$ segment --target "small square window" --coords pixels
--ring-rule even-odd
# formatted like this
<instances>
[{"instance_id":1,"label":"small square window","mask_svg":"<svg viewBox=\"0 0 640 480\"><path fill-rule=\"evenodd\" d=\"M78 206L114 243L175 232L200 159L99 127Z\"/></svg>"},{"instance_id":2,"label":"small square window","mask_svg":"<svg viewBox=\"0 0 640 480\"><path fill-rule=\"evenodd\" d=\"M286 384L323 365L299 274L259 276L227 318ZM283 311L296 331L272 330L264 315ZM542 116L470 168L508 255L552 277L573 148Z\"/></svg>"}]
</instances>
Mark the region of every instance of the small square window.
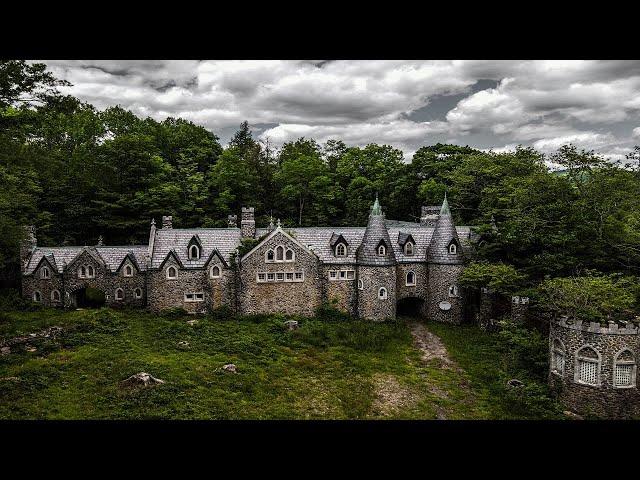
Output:
<instances>
[{"instance_id":1,"label":"small square window","mask_svg":"<svg viewBox=\"0 0 640 480\"><path fill-rule=\"evenodd\" d=\"M301 272L295 272L295 279L301 281L302 281L303 277L303 273Z\"/></svg>"},{"instance_id":2,"label":"small square window","mask_svg":"<svg viewBox=\"0 0 640 480\"><path fill-rule=\"evenodd\" d=\"M349 271L347 271L347 279L351 280L355 279L355 271L351 270Z\"/></svg>"},{"instance_id":3,"label":"small square window","mask_svg":"<svg viewBox=\"0 0 640 480\"><path fill-rule=\"evenodd\" d=\"M268 281L273 281L275 278L275 274L273 273L267 273L267 277Z\"/></svg>"},{"instance_id":4,"label":"small square window","mask_svg":"<svg viewBox=\"0 0 640 480\"><path fill-rule=\"evenodd\" d=\"M276 280L279 281L284 281L284 273L282 272L277 272L276 275Z\"/></svg>"},{"instance_id":5,"label":"small square window","mask_svg":"<svg viewBox=\"0 0 640 480\"><path fill-rule=\"evenodd\" d=\"M258 273L257 277L259 282L263 282L266 281L266 274L264 273Z\"/></svg>"},{"instance_id":6,"label":"small square window","mask_svg":"<svg viewBox=\"0 0 640 480\"><path fill-rule=\"evenodd\" d=\"M293 281L294 277L294 276L293 272L287 272L286 275L286 280L289 281Z\"/></svg>"},{"instance_id":7,"label":"small square window","mask_svg":"<svg viewBox=\"0 0 640 480\"><path fill-rule=\"evenodd\" d=\"M343 270L341 271L340 272L340 279L346 279L347 276L347 272Z\"/></svg>"},{"instance_id":8,"label":"small square window","mask_svg":"<svg viewBox=\"0 0 640 480\"><path fill-rule=\"evenodd\" d=\"M330 272L329 270L329 275L331 279L336 279L337 277L337 271L333 270L331 270Z\"/></svg>"}]
</instances>

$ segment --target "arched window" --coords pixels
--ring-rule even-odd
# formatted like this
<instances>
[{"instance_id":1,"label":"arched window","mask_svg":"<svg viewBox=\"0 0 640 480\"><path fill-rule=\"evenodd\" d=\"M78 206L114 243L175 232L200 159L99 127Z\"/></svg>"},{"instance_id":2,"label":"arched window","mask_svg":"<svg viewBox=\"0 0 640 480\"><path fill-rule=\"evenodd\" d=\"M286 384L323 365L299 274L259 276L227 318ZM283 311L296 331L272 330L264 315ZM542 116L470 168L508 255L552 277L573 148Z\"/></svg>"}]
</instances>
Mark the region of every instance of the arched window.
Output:
<instances>
[{"instance_id":1,"label":"arched window","mask_svg":"<svg viewBox=\"0 0 640 480\"><path fill-rule=\"evenodd\" d=\"M342 257L346 256L346 247L343 243L339 243L336 247L336 256L338 256Z\"/></svg>"},{"instance_id":2,"label":"arched window","mask_svg":"<svg viewBox=\"0 0 640 480\"><path fill-rule=\"evenodd\" d=\"M555 339L552 344L551 361L551 371L559 375L564 375L565 361L565 349L563 344L559 339Z\"/></svg>"},{"instance_id":3,"label":"arched window","mask_svg":"<svg viewBox=\"0 0 640 480\"><path fill-rule=\"evenodd\" d=\"M125 276L129 277L133 276L133 269L130 265L126 265L124 270Z\"/></svg>"},{"instance_id":4,"label":"arched window","mask_svg":"<svg viewBox=\"0 0 640 480\"><path fill-rule=\"evenodd\" d=\"M33 293L33 297L32 297L34 302L36 302L40 303L42 299L41 294L39 291L34 291Z\"/></svg>"},{"instance_id":5,"label":"arched window","mask_svg":"<svg viewBox=\"0 0 640 480\"><path fill-rule=\"evenodd\" d=\"M266 253L266 261L271 262L275 260L274 251L270 249Z\"/></svg>"},{"instance_id":6,"label":"arched window","mask_svg":"<svg viewBox=\"0 0 640 480\"><path fill-rule=\"evenodd\" d=\"M358 282L358 289L363 290L364 288L364 283L362 279L359 279Z\"/></svg>"},{"instance_id":7,"label":"arched window","mask_svg":"<svg viewBox=\"0 0 640 480\"><path fill-rule=\"evenodd\" d=\"M43 266L41 270L41 278L44 279L49 279L50 277L50 272L48 267L47 266Z\"/></svg>"},{"instance_id":8,"label":"arched window","mask_svg":"<svg viewBox=\"0 0 640 480\"><path fill-rule=\"evenodd\" d=\"M276 261L283 261L284 257L284 247L282 246L277 246L276 249Z\"/></svg>"},{"instance_id":9,"label":"arched window","mask_svg":"<svg viewBox=\"0 0 640 480\"><path fill-rule=\"evenodd\" d=\"M134 288L134 297L135 299L139 299L142 298L142 290L140 288L136 288L135 290Z\"/></svg>"},{"instance_id":10,"label":"arched window","mask_svg":"<svg viewBox=\"0 0 640 480\"><path fill-rule=\"evenodd\" d=\"M578 383L595 386L600 385L600 356L592 347L586 346L580 349L576 354L575 381Z\"/></svg>"},{"instance_id":11,"label":"arched window","mask_svg":"<svg viewBox=\"0 0 640 480\"><path fill-rule=\"evenodd\" d=\"M191 245L189 248L189 259L194 260L196 260L200 258L200 249L198 245Z\"/></svg>"},{"instance_id":12,"label":"arched window","mask_svg":"<svg viewBox=\"0 0 640 480\"><path fill-rule=\"evenodd\" d=\"M378 297L380 300L384 300L387 299L387 289L383 287L381 287L378 292Z\"/></svg>"},{"instance_id":13,"label":"arched window","mask_svg":"<svg viewBox=\"0 0 640 480\"><path fill-rule=\"evenodd\" d=\"M79 270L79 277L81 278L85 278L87 276L86 272L86 268L85 266L81 266Z\"/></svg>"},{"instance_id":14,"label":"arched window","mask_svg":"<svg viewBox=\"0 0 640 480\"><path fill-rule=\"evenodd\" d=\"M458 286L456 285L453 285L449 286L449 297L458 297Z\"/></svg>"},{"instance_id":15,"label":"arched window","mask_svg":"<svg viewBox=\"0 0 640 480\"><path fill-rule=\"evenodd\" d=\"M416 284L416 277L414 272L413 271L409 271L406 275L406 285L409 286L415 286Z\"/></svg>"},{"instance_id":16,"label":"arched window","mask_svg":"<svg viewBox=\"0 0 640 480\"><path fill-rule=\"evenodd\" d=\"M52 302L60 302L61 296L60 297L60 292L57 290L53 290L51 293L51 298Z\"/></svg>"},{"instance_id":17,"label":"arched window","mask_svg":"<svg viewBox=\"0 0 640 480\"><path fill-rule=\"evenodd\" d=\"M634 356L630 350L624 349L614 358L614 368L613 383L615 388L631 388L636 386L636 365Z\"/></svg>"},{"instance_id":18,"label":"arched window","mask_svg":"<svg viewBox=\"0 0 640 480\"><path fill-rule=\"evenodd\" d=\"M289 249L287 249L285 253L285 260L288 261L293 261L294 259L294 254L293 250Z\"/></svg>"},{"instance_id":19,"label":"arched window","mask_svg":"<svg viewBox=\"0 0 640 480\"><path fill-rule=\"evenodd\" d=\"M451 243L449 246L449 254L456 254L457 252L457 245L455 243Z\"/></svg>"},{"instance_id":20,"label":"arched window","mask_svg":"<svg viewBox=\"0 0 640 480\"><path fill-rule=\"evenodd\" d=\"M123 300L124 298L124 293L122 289L121 288L117 288L115 292L115 299L118 300Z\"/></svg>"},{"instance_id":21,"label":"arched window","mask_svg":"<svg viewBox=\"0 0 640 480\"><path fill-rule=\"evenodd\" d=\"M88 266L87 267L87 275L89 278L93 278L95 276L94 273L95 273L94 268L90 265Z\"/></svg>"},{"instance_id":22,"label":"arched window","mask_svg":"<svg viewBox=\"0 0 640 480\"><path fill-rule=\"evenodd\" d=\"M385 245L382 245L382 244L378 246L377 253L380 256L384 256L386 253L386 249Z\"/></svg>"},{"instance_id":23,"label":"arched window","mask_svg":"<svg viewBox=\"0 0 640 480\"><path fill-rule=\"evenodd\" d=\"M404 250L405 250L405 254L409 256L413 255L414 251L414 246L412 242L406 242Z\"/></svg>"},{"instance_id":24,"label":"arched window","mask_svg":"<svg viewBox=\"0 0 640 480\"><path fill-rule=\"evenodd\" d=\"M177 270L174 266L170 266L167 270L167 278L170 279L176 279L177 277Z\"/></svg>"},{"instance_id":25,"label":"arched window","mask_svg":"<svg viewBox=\"0 0 640 480\"><path fill-rule=\"evenodd\" d=\"M210 270L210 277L212 278L216 278L220 277L220 268L217 266L212 266Z\"/></svg>"}]
</instances>

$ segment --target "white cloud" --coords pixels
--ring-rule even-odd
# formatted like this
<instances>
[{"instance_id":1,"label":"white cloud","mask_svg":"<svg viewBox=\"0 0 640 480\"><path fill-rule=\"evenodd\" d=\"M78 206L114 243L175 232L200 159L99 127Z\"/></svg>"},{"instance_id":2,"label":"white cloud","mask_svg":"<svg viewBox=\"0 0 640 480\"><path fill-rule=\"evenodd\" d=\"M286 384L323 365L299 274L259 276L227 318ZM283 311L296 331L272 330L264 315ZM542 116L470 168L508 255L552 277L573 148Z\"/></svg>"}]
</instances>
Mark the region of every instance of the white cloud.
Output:
<instances>
[{"instance_id":1,"label":"white cloud","mask_svg":"<svg viewBox=\"0 0 640 480\"><path fill-rule=\"evenodd\" d=\"M640 138L640 127L637 127L633 129L632 133L632 137L635 138Z\"/></svg>"}]
</instances>

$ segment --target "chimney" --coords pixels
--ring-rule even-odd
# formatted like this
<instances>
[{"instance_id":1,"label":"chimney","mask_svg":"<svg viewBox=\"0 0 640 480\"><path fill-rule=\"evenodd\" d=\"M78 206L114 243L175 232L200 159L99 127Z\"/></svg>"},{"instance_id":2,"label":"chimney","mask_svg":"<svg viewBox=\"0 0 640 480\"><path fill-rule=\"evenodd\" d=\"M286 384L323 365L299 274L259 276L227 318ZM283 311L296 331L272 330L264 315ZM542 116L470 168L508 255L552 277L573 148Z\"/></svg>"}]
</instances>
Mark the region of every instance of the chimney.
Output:
<instances>
[{"instance_id":1,"label":"chimney","mask_svg":"<svg viewBox=\"0 0 640 480\"><path fill-rule=\"evenodd\" d=\"M254 207L242 207L241 226L241 238L255 238L255 230Z\"/></svg>"},{"instance_id":2,"label":"chimney","mask_svg":"<svg viewBox=\"0 0 640 480\"><path fill-rule=\"evenodd\" d=\"M150 228L150 232L148 246L147 259L147 266L150 267L152 257L154 248L156 232L156 225L155 220L156 219L152 218Z\"/></svg>"},{"instance_id":3,"label":"chimney","mask_svg":"<svg viewBox=\"0 0 640 480\"><path fill-rule=\"evenodd\" d=\"M439 216L440 208L439 206L422 206L421 211L420 225L422 226L435 227L436 222Z\"/></svg>"},{"instance_id":4,"label":"chimney","mask_svg":"<svg viewBox=\"0 0 640 480\"><path fill-rule=\"evenodd\" d=\"M162 219L162 228L165 229L172 229L172 216L163 216Z\"/></svg>"},{"instance_id":5,"label":"chimney","mask_svg":"<svg viewBox=\"0 0 640 480\"><path fill-rule=\"evenodd\" d=\"M21 267L24 268L33 250L37 245L37 241L35 233L35 226L31 225L32 226L25 226L24 229L25 230L23 238L20 245L20 253Z\"/></svg>"},{"instance_id":6,"label":"chimney","mask_svg":"<svg viewBox=\"0 0 640 480\"><path fill-rule=\"evenodd\" d=\"M237 227L237 215L228 215L228 227L231 228Z\"/></svg>"}]
</instances>

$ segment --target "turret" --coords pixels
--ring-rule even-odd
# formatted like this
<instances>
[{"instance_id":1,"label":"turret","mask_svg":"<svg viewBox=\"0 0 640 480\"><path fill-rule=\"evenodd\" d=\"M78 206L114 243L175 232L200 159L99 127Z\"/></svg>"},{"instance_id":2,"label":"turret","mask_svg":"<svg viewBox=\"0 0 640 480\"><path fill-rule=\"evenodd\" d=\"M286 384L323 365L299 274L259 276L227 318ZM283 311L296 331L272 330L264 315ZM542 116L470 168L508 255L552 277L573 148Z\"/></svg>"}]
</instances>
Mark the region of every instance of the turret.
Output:
<instances>
[{"instance_id":1,"label":"turret","mask_svg":"<svg viewBox=\"0 0 640 480\"><path fill-rule=\"evenodd\" d=\"M446 194L429 244L427 248L428 276L427 311L428 318L438 321L459 324L463 322L463 293L458 281L464 267L464 253L452 217Z\"/></svg>"},{"instance_id":2,"label":"turret","mask_svg":"<svg viewBox=\"0 0 640 480\"><path fill-rule=\"evenodd\" d=\"M396 313L396 260L391 241L385 222L385 217L376 195L376 197L362 241L356 252L356 257L358 264L358 304L359 316L366 319L381 320L388 318L394 318Z\"/></svg>"}]
</instances>

